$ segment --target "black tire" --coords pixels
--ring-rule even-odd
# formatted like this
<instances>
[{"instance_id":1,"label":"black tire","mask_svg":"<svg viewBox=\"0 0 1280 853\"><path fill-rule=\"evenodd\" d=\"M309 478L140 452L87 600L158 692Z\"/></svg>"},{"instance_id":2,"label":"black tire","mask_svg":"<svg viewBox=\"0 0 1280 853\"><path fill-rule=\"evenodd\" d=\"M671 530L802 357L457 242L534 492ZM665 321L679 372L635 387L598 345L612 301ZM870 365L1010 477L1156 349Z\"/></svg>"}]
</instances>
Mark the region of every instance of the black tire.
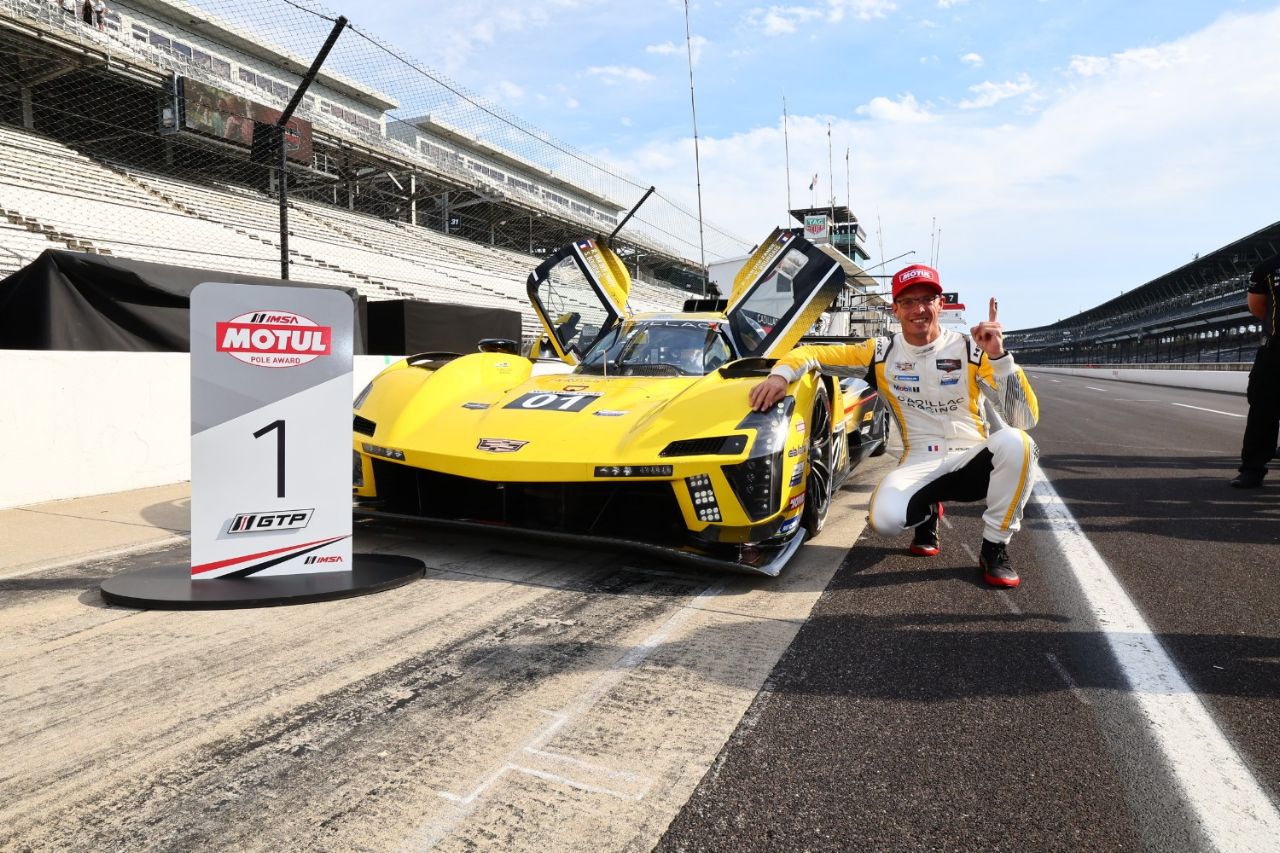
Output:
<instances>
[{"instance_id":1,"label":"black tire","mask_svg":"<svg viewBox=\"0 0 1280 853\"><path fill-rule=\"evenodd\" d=\"M809 537L816 536L823 528L830 507L833 490L833 444L831 412L825 387L819 385L808 422L808 472L805 483L805 501L801 522Z\"/></svg>"},{"instance_id":2,"label":"black tire","mask_svg":"<svg viewBox=\"0 0 1280 853\"><path fill-rule=\"evenodd\" d=\"M869 457L879 457L887 452L889 432L889 414L887 408L882 403L878 403L877 413L873 422L872 441L879 439L879 443L874 450L870 452Z\"/></svg>"}]
</instances>

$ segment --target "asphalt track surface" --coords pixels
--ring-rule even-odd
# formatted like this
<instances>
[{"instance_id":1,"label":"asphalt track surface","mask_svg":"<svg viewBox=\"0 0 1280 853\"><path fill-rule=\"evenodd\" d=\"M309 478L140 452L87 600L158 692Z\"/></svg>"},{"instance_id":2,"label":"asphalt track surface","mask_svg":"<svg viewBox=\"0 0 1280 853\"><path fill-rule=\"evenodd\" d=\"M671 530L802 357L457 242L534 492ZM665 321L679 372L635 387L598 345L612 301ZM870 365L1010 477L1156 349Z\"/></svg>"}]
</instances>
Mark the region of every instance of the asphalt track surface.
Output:
<instances>
[{"instance_id":1,"label":"asphalt track surface","mask_svg":"<svg viewBox=\"0 0 1280 853\"><path fill-rule=\"evenodd\" d=\"M711 769L659 845L660 850L1137 850L1279 849L1273 815L1264 814L1280 790L1280 494L1275 483L1253 492L1230 489L1247 407L1242 396L1032 373L1043 413L1035 431L1043 472L1141 614L1243 767L1232 773L1225 796L1174 782L1169 757L1194 759L1201 741L1175 738L1165 745L1136 704L1129 677L1120 670L1042 513L1032 506L1010 551L1025 580L1020 590L1007 592L985 589L971 559L982 531L977 507L949 506L941 556L922 559L864 533ZM1261 823L1237 838L1231 828L1251 822L1216 819L1236 801L1230 782L1247 787L1250 772L1260 787Z\"/></svg>"},{"instance_id":2,"label":"asphalt track surface","mask_svg":"<svg viewBox=\"0 0 1280 853\"><path fill-rule=\"evenodd\" d=\"M839 497L827 530L775 581L705 574L622 555L370 527L357 534L361 549L420 555L429 566L427 579L381 595L302 607L198 614L147 613L102 605L94 584L127 567L182 562L184 546L0 576L0 849L643 850L1277 850L1273 801L1280 790L1280 599L1274 574L1280 526L1280 483L1250 493L1228 489L1243 428L1243 397L1033 373L1043 413L1035 435L1050 489L1039 489L1011 552L1025 579L1018 591L987 590L975 567L980 528L977 506L949 505L940 557L918 558L860 528L868 490L892 459L872 460ZM1143 637L1116 607L1099 617L1094 583L1081 570L1082 540L1132 600L1158 646L1175 675L1151 689L1117 661L1116 641ZM1150 703L1198 707L1209 727L1160 716ZM1077 540L1065 539L1048 495L1057 494L1080 526ZM1226 748L1233 761L1196 765Z\"/></svg>"}]
</instances>

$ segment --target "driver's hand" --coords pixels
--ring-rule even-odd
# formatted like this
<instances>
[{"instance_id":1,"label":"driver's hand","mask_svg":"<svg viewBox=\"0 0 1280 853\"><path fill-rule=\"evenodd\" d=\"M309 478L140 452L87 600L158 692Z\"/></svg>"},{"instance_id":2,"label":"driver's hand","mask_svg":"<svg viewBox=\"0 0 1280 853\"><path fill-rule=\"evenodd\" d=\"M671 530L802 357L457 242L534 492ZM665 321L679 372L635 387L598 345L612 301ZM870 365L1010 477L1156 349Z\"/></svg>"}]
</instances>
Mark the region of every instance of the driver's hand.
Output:
<instances>
[{"instance_id":1,"label":"driver's hand","mask_svg":"<svg viewBox=\"0 0 1280 853\"><path fill-rule=\"evenodd\" d=\"M788 384L782 376L771 374L768 378L752 387L749 393L749 402L752 409L758 412L765 412L780 401L786 394Z\"/></svg>"}]
</instances>

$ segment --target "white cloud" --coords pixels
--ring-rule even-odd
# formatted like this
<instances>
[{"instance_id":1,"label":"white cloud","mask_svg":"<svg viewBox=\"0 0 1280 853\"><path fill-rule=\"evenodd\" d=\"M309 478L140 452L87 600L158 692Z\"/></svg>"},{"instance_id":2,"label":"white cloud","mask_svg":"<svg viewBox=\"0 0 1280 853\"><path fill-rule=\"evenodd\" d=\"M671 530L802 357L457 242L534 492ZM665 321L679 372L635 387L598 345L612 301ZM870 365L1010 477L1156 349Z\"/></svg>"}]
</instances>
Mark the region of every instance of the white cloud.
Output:
<instances>
[{"instance_id":1,"label":"white cloud","mask_svg":"<svg viewBox=\"0 0 1280 853\"><path fill-rule=\"evenodd\" d=\"M580 102L576 98L572 97L567 97L565 101L565 106L569 109L576 109L580 107Z\"/></svg>"},{"instance_id":2,"label":"white cloud","mask_svg":"<svg viewBox=\"0 0 1280 853\"><path fill-rule=\"evenodd\" d=\"M1112 73L1122 73L1135 70L1168 68L1191 60L1185 45L1174 44L1159 48L1144 48L1132 49L1113 54L1109 57L1078 55L1072 57L1069 66L1071 71L1082 77L1089 77Z\"/></svg>"},{"instance_id":3,"label":"white cloud","mask_svg":"<svg viewBox=\"0 0 1280 853\"><path fill-rule=\"evenodd\" d=\"M969 1L967 0L937 0L937 7L943 9L948 9L956 6L963 5Z\"/></svg>"},{"instance_id":4,"label":"white cloud","mask_svg":"<svg viewBox=\"0 0 1280 853\"><path fill-rule=\"evenodd\" d=\"M656 79L654 75L639 68L630 66L609 65L611 66L594 66L587 69L587 73L598 78L607 85L613 85L619 82L645 83Z\"/></svg>"},{"instance_id":5,"label":"white cloud","mask_svg":"<svg viewBox=\"0 0 1280 853\"><path fill-rule=\"evenodd\" d=\"M628 127L628 128L633 126L633 121L630 117L624 116L620 118L620 122L623 127Z\"/></svg>"},{"instance_id":6,"label":"white cloud","mask_svg":"<svg viewBox=\"0 0 1280 853\"><path fill-rule=\"evenodd\" d=\"M784 35L796 33L802 26L814 22L838 23L848 16L864 21L884 18L897 9L897 4L892 0L825 0L825 2L806 5L774 6L752 9L745 15L745 24L770 36Z\"/></svg>"},{"instance_id":7,"label":"white cloud","mask_svg":"<svg viewBox=\"0 0 1280 853\"><path fill-rule=\"evenodd\" d=\"M914 96L908 92L895 101L882 96L875 97L868 104L857 107L856 113L874 120L895 123L917 124L930 121L934 118L927 109L918 104Z\"/></svg>"},{"instance_id":8,"label":"white cloud","mask_svg":"<svg viewBox=\"0 0 1280 853\"><path fill-rule=\"evenodd\" d=\"M691 37L688 48L684 43L677 43L670 41L646 46L645 51L650 54L665 55L678 55L683 58L691 48L693 62L696 67L700 59L703 48L709 43L705 37L696 35Z\"/></svg>"},{"instance_id":9,"label":"white cloud","mask_svg":"<svg viewBox=\"0 0 1280 853\"><path fill-rule=\"evenodd\" d=\"M1005 100L1027 94L1035 89L1035 85L1026 74L1020 74L1017 80L997 83L988 81L969 87L969 91L973 93L976 97L962 101L957 105L963 109L976 109L988 107Z\"/></svg>"},{"instance_id":10,"label":"white cloud","mask_svg":"<svg viewBox=\"0 0 1280 853\"><path fill-rule=\"evenodd\" d=\"M981 67L984 63L984 58L979 54L975 52L971 52L960 56L959 58L961 62L972 67Z\"/></svg>"},{"instance_id":11,"label":"white cloud","mask_svg":"<svg viewBox=\"0 0 1280 853\"><path fill-rule=\"evenodd\" d=\"M508 80L501 80L496 84L496 88L500 96L507 100L520 100L524 95L524 89L518 85Z\"/></svg>"}]
</instances>

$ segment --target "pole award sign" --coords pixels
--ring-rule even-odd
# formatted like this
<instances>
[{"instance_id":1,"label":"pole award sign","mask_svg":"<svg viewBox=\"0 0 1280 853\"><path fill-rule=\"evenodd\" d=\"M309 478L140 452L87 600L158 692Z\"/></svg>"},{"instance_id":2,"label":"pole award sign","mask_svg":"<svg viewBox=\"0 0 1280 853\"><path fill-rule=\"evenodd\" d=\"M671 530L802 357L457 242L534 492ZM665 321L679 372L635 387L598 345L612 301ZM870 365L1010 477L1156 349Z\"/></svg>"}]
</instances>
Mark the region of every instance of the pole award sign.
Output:
<instances>
[{"instance_id":1,"label":"pole award sign","mask_svg":"<svg viewBox=\"0 0 1280 853\"><path fill-rule=\"evenodd\" d=\"M208 282L194 288L191 298L191 579L246 578L352 570L350 414L353 391L353 304L348 294L337 290Z\"/></svg>"}]
</instances>

